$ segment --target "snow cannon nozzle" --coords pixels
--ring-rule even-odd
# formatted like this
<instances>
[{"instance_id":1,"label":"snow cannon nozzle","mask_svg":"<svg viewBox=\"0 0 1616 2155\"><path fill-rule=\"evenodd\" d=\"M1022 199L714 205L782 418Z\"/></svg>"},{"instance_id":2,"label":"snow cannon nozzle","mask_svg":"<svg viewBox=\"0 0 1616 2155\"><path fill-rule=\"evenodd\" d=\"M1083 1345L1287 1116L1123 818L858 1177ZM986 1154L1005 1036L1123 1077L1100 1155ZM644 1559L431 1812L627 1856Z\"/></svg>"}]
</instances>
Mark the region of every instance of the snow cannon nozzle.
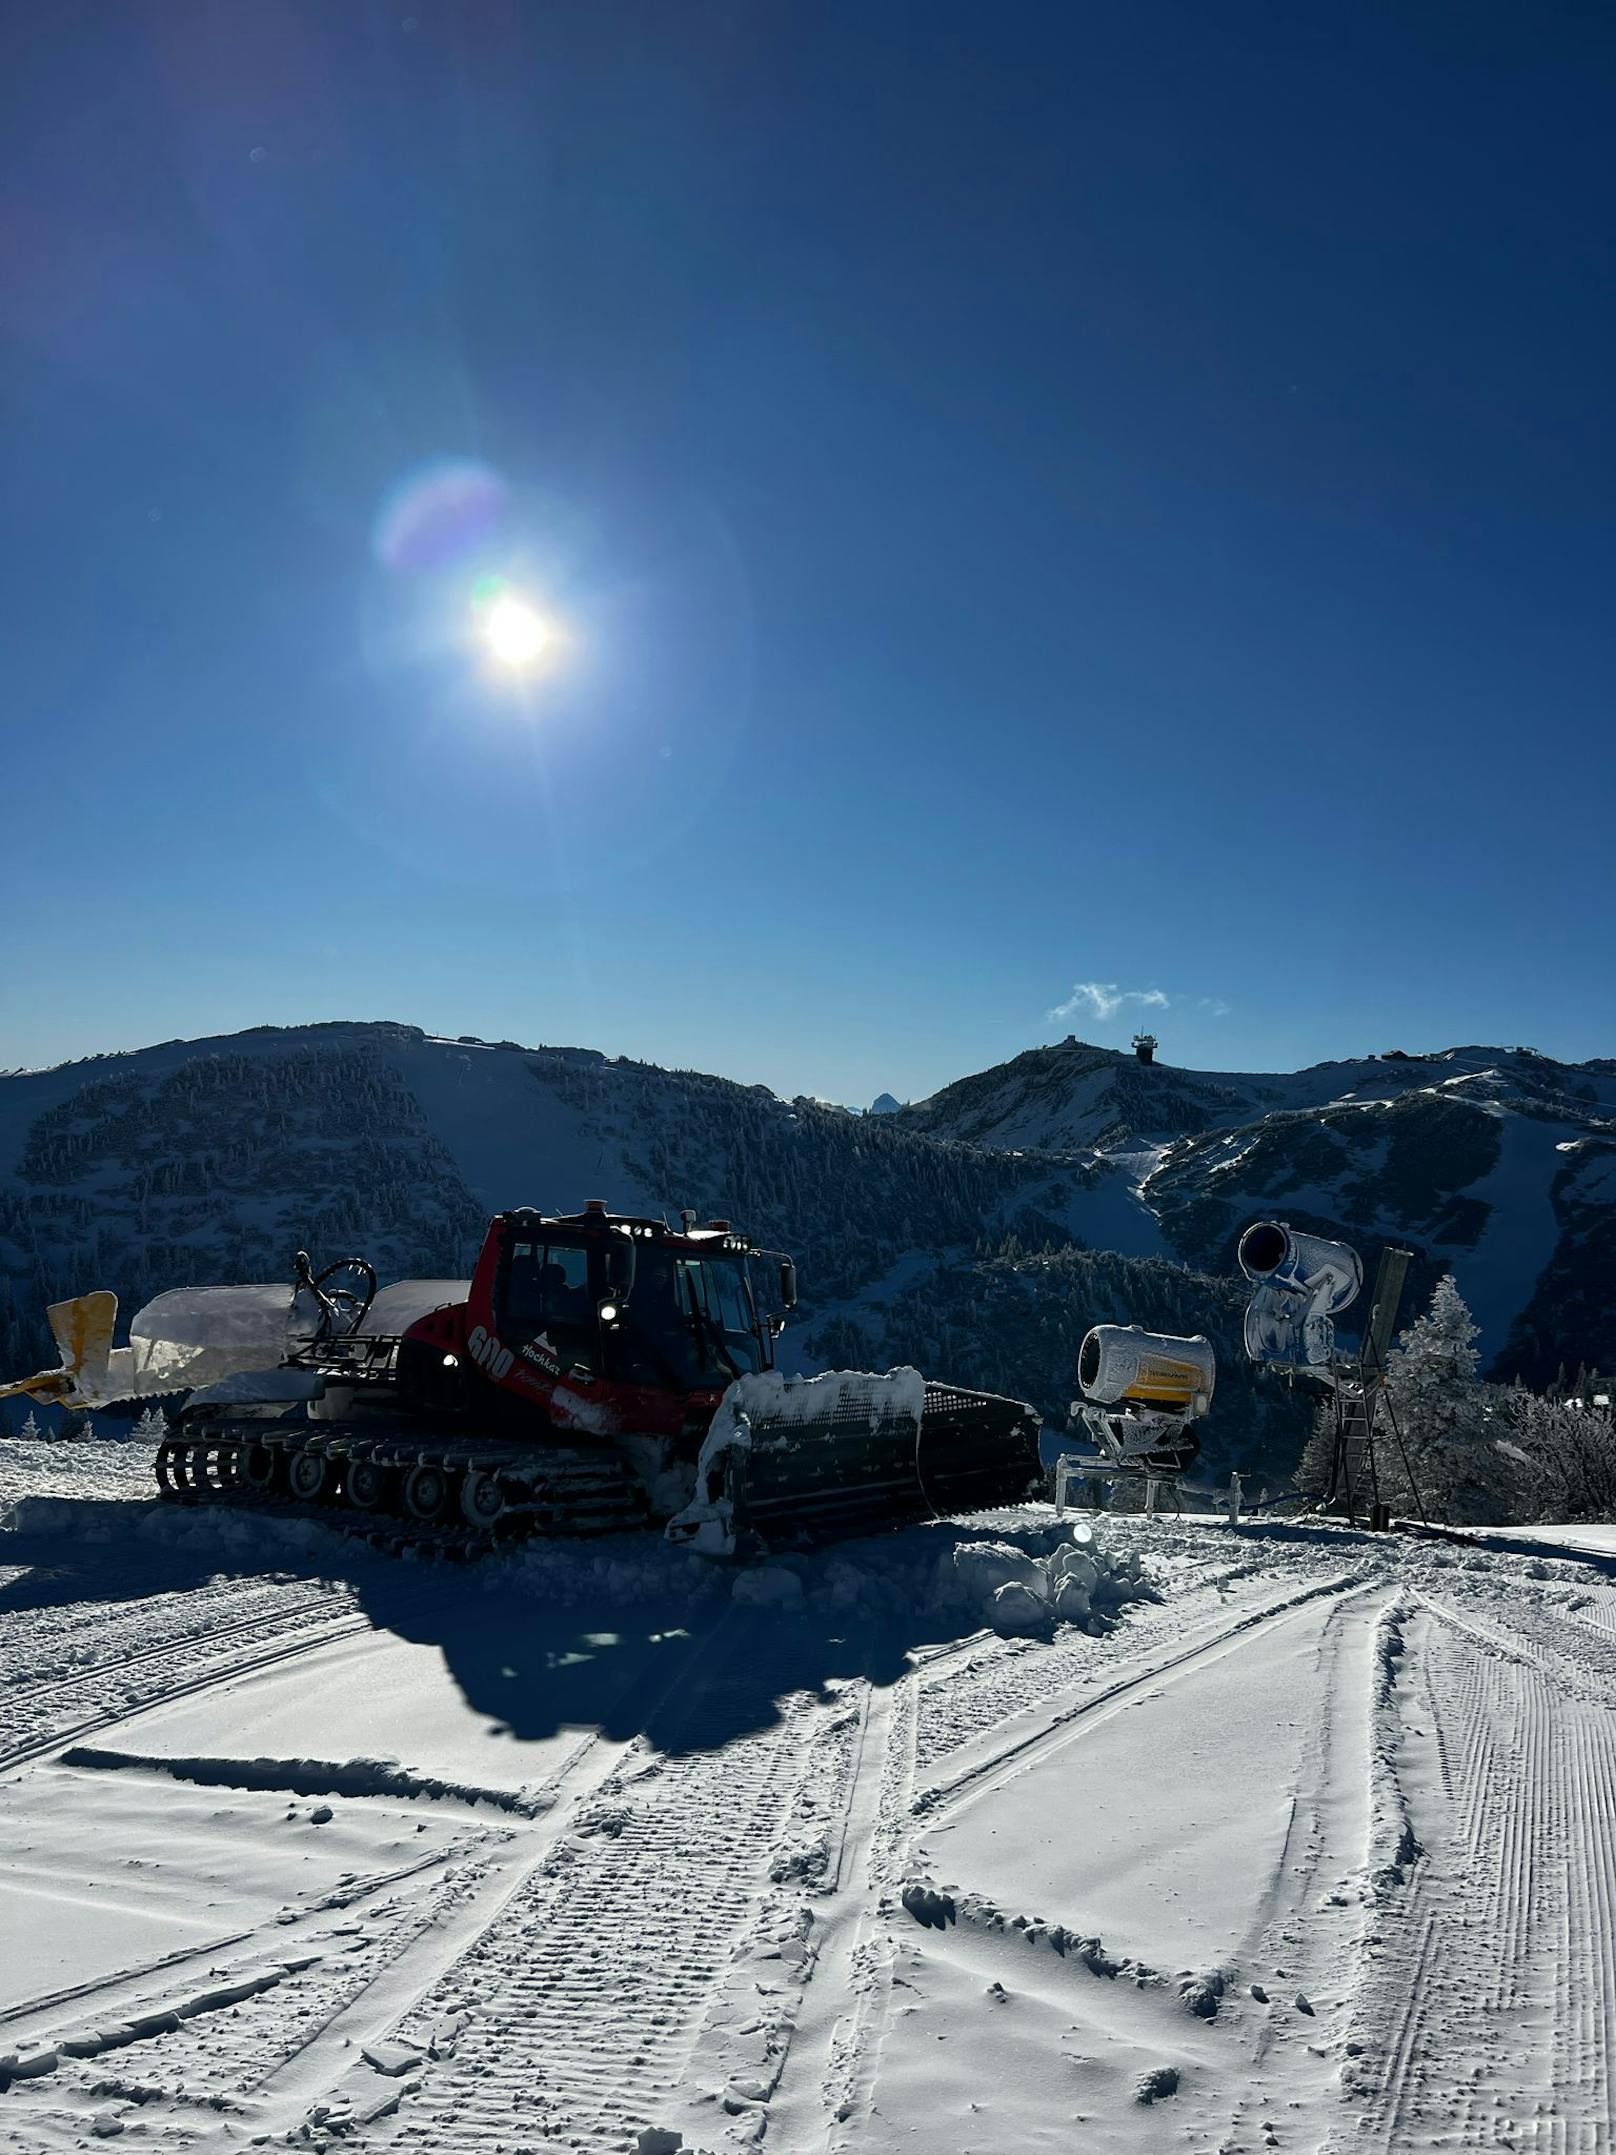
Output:
<instances>
[{"instance_id":1,"label":"snow cannon nozzle","mask_svg":"<svg viewBox=\"0 0 1616 2155\"><path fill-rule=\"evenodd\" d=\"M1150 1333L1137 1326L1104 1324L1090 1328L1080 1346L1076 1374L1082 1397L1073 1404L1074 1428L1080 1422L1097 1448L1097 1456L1062 1461L1057 1476L1057 1502L1063 1502L1061 1474L1074 1473L1101 1481L1118 1478L1143 1479L1151 1502L1157 1484L1174 1485L1200 1452L1194 1424L1209 1408L1216 1381L1215 1353L1205 1336L1183 1337Z\"/></svg>"},{"instance_id":2,"label":"snow cannon nozzle","mask_svg":"<svg viewBox=\"0 0 1616 2155\"><path fill-rule=\"evenodd\" d=\"M1249 1225L1240 1238L1236 1253L1242 1269L1254 1283L1270 1282L1287 1291L1304 1295L1323 1313L1334 1315L1350 1305L1362 1288L1362 1265L1357 1251L1350 1245L1290 1227L1287 1223L1267 1221Z\"/></svg>"},{"instance_id":3,"label":"snow cannon nozzle","mask_svg":"<svg viewBox=\"0 0 1616 2155\"><path fill-rule=\"evenodd\" d=\"M1249 1227L1242 1236L1238 1248L1238 1260L1247 1277L1255 1280L1272 1273L1284 1262L1291 1246L1287 1230L1280 1223L1260 1222Z\"/></svg>"}]
</instances>

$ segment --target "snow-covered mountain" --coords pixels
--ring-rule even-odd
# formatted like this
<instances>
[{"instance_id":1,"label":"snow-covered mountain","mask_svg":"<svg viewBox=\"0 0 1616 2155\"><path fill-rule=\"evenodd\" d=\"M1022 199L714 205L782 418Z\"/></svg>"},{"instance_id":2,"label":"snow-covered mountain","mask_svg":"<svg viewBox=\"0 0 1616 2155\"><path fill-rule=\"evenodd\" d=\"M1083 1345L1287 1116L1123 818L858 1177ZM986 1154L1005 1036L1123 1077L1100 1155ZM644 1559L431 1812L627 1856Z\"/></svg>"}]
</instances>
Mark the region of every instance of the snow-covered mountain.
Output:
<instances>
[{"instance_id":1,"label":"snow-covered mountain","mask_svg":"<svg viewBox=\"0 0 1616 2155\"><path fill-rule=\"evenodd\" d=\"M287 1277L293 1252L368 1255L383 1274L463 1275L491 1211L522 1203L569 1211L596 1195L623 1209L724 1216L799 1258L805 1310L788 1337L804 1364L913 1361L937 1374L1027 1394L1049 1415L1064 1412L1076 1342L1091 1321L1130 1318L1160 1330L1207 1329L1221 1344L1215 1445L1247 1459L1289 1439L1301 1410L1248 1374L1239 1355L1233 1245L1240 1226L1265 1211L1351 1236L1370 1260L1393 1235L1420 1253L1415 1294L1450 1262L1485 1329L1483 1346L1531 1374L1616 1358L1616 1064L1560 1065L1522 1051L1459 1050L1422 1060L1373 1059L1285 1075L1198 1074L1078 1045L1034 1051L908 1109L865 1116L717 1078L569 1049L437 1038L405 1025L350 1023L251 1031L0 1077L0 1370L30 1368L47 1355L43 1304L92 1285L116 1287L127 1310L169 1285Z\"/></svg>"},{"instance_id":2,"label":"snow-covered mountain","mask_svg":"<svg viewBox=\"0 0 1616 2155\"><path fill-rule=\"evenodd\" d=\"M934 1139L759 1088L575 1050L444 1040L395 1024L332 1024L183 1042L0 1079L0 1275L35 1290L67 1291L91 1276L117 1282L126 1296L188 1278L281 1277L296 1246L329 1255L360 1244L382 1270L464 1271L490 1212L524 1202L567 1211L598 1195L623 1210L697 1210L733 1217L762 1238L789 1240L822 1295L843 1295L912 1252L996 1240L1016 1225L1062 1238L1057 1215L1071 1195L1072 1171ZM1055 1213L1039 1223L1037 1199L1047 1193Z\"/></svg>"},{"instance_id":3,"label":"snow-covered mountain","mask_svg":"<svg viewBox=\"0 0 1616 2155\"><path fill-rule=\"evenodd\" d=\"M1418 1258L1411 1299L1451 1267L1482 1328L1484 1348L1500 1374L1547 1380L1561 1363L1616 1361L1616 1061L1562 1064L1526 1048L1461 1047L1419 1056L1398 1051L1281 1074L1196 1072L1069 1040L968 1078L901 1112L904 1128L977 1146L1063 1157L1088 1169L1087 1216L1081 1202L1067 1217L1082 1238L1130 1253L1168 1252L1205 1271L1227 1272L1239 1227L1266 1211L1355 1241L1369 1259L1389 1239L1413 1248Z\"/></svg>"}]
</instances>

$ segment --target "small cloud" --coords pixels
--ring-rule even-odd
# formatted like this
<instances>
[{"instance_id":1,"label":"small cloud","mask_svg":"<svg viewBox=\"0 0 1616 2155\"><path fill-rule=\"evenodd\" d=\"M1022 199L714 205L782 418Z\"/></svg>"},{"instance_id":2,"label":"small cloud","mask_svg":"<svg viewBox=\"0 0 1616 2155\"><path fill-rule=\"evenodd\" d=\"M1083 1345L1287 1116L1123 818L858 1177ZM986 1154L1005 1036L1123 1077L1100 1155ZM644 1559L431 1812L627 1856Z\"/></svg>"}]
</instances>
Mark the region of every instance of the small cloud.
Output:
<instances>
[{"instance_id":1,"label":"small cloud","mask_svg":"<svg viewBox=\"0 0 1616 2155\"><path fill-rule=\"evenodd\" d=\"M1199 1007L1215 1018L1220 1018L1228 1015L1232 1007L1230 1003L1221 997L1211 996L1201 996L1199 1000Z\"/></svg>"},{"instance_id":2,"label":"small cloud","mask_svg":"<svg viewBox=\"0 0 1616 2155\"><path fill-rule=\"evenodd\" d=\"M1138 990L1123 990L1115 983L1082 982L1075 985L1068 999L1047 1013L1050 1021L1061 1021L1080 1016L1090 1016L1102 1022L1110 1022L1126 1006L1145 1008L1167 1008L1170 998L1160 989Z\"/></svg>"}]
</instances>

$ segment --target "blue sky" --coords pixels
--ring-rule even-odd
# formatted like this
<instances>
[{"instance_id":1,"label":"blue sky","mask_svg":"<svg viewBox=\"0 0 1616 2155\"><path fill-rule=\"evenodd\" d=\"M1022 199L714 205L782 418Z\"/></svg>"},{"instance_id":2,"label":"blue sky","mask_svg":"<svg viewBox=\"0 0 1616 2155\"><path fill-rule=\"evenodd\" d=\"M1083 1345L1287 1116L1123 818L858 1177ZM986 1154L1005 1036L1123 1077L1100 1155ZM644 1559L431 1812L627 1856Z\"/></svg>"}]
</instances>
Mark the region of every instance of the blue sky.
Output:
<instances>
[{"instance_id":1,"label":"blue sky","mask_svg":"<svg viewBox=\"0 0 1616 2155\"><path fill-rule=\"evenodd\" d=\"M11 11L0 26L0 640L8 804L0 1062L18 1064L262 1022L386 1015L440 1030L597 1046L855 1101L934 1086L1065 1031L1120 1044L1147 1017L1169 1061L1238 1069L1477 1039L1612 1054L1613 517L1612 19L1589 7L731 3L155 5ZM497 676L471 630L486 578L527 594L561 633L532 679ZM454 459L481 468L486 514L456 519L433 476Z\"/></svg>"}]
</instances>

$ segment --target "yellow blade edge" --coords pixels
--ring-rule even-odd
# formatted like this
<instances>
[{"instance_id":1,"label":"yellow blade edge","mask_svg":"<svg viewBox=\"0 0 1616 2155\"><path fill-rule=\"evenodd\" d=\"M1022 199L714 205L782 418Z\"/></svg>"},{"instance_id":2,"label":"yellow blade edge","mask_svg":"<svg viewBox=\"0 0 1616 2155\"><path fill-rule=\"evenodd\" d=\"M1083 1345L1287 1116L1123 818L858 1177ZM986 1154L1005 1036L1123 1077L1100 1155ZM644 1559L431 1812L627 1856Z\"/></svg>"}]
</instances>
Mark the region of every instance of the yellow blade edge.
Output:
<instances>
[{"instance_id":1,"label":"yellow blade edge","mask_svg":"<svg viewBox=\"0 0 1616 2155\"><path fill-rule=\"evenodd\" d=\"M63 1370L76 1380L88 1379L92 1383L105 1376L115 1329L118 1303L116 1293L101 1289L47 1307L46 1318L61 1353Z\"/></svg>"},{"instance_id":2,"label":"yellow blade edge","mask_svg":"<svg viewBox=\"0 0 1616 2155\"><path fill-rule=\"evenodd\" d=\"M117 1316L117 1295L110 1291L98 1290L48 1306L46 1318L61 1355L61 1367L0 1386L0 1399L24 1395L43 1401L71 1400L82 1391L92 1392L106 1380Z\"/></svg>"},{"instance_id":3,"label":"yellow blade edge","mask_svg":"<svg viewBox=\"0 0 1616 2155\"><path fill-rule=\"evenodd\" d=\"M30 1377L0 1385L0 1400L23 1395L43 1402L48 1402L64 1397L71 1389L71 1379L65 1371L59 1368L53 1370L40 1372Z\"/></svg>"}]
</instances>

